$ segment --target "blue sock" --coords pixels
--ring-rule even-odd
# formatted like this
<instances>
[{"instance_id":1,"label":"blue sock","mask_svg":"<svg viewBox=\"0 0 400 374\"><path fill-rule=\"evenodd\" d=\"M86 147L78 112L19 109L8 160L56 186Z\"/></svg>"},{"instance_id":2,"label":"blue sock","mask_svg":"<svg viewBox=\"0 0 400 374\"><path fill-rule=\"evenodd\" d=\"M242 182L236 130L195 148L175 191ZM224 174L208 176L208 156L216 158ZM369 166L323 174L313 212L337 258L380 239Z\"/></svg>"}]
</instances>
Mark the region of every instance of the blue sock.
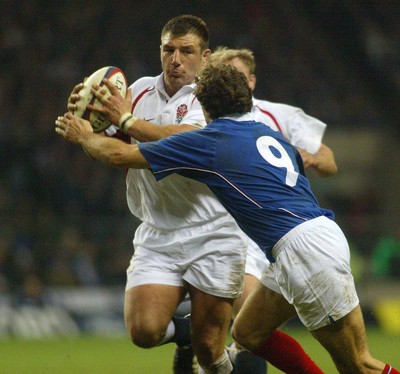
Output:
<instances>
[{"instance_id":1,"label":"blue sock","mask_svg":"<svg viewBox=\"0 0 400 374\"><path fill-rule=\"evenodd\" d=\"M178 317L174 316L172 319L175 325L175 332L174 337L168 342L175 342L179 347L191 345L190 326L190 318Z\"/></svg>"},{"instance_id":2,"label":"blue sock","mask_svg":"<svg viewBox=\"0 0 400 374\"><path fill-rule=\"evenodd\" d=\"M234 367L234 374L266 374L267 372L267 363L264 359L257 356L248 351L244 350L239 350L236 356Z\"/></svg>"}]
</instances>

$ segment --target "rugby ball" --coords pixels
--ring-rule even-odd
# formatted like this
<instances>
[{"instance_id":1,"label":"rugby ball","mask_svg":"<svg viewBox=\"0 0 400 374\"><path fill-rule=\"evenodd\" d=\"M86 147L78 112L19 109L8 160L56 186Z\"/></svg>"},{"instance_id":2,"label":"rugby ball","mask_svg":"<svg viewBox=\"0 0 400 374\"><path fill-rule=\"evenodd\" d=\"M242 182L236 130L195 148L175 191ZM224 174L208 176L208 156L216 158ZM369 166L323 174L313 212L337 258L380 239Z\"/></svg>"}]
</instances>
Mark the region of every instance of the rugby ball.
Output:
<instances>
[{"instance_id":1,"label":"rugby ball","mask_svg":"<svg viewBox=\"0 0 400 374\"><path fill-rule=\"evenodd\" d=\"M111 124L103 114L88 110L86 105L90 104L96 107L102 107L101 103L91 92L92 85L96 84L105 89L109 92L109 89L104 84L102 80L106 78L115 85L123 98L126 98L127 86L127 81L125 75L122 70L117 67L111 66L107 66L96 71L83 82L83 87L79 92L80 99L76 102L77 108L73 114L81 118L88 120L91 124L94 132L100 132L108 128Z\"/></svg>"}]
</instances>

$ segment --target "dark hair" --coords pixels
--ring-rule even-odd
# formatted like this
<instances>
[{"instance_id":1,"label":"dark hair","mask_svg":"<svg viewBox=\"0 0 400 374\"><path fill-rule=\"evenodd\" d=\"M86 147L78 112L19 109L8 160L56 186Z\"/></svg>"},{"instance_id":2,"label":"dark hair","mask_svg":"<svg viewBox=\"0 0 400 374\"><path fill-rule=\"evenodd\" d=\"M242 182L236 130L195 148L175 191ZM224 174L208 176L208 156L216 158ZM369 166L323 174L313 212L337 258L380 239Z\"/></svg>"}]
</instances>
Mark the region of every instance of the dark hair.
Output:
<instances>
[{"instance_id":1,"label":"dark hair","mask_svg":"<svg viewBox=\"0 0 400 374\"><path fill-rule=\"evenodd\" d=\"M162 38L165 34L170 33L174 36L183 36L189 34L193 34L198 36L201 41L200 45L203 51L209 47L209 31L207 25L204 20L199 17L191 15L180 15L169 20L162 29L161 36Z\"/></svg>"},{"instance_id":2,"label":"dark hair","mask_svg":"<svg viewBox=\"0 0 400 374\"><path fill-rule=\"evenodd\" d=\"M198 100L209 115L211 119L214 119L231 114L236 113L242 114L251 111L252 105L252 93L247 80L243 73L239 72L236 68L230 65L226 65L214 66L210 65L205 68L200 76L197 80L197 85L195 92Z\"/></svg>"}]
</instances>

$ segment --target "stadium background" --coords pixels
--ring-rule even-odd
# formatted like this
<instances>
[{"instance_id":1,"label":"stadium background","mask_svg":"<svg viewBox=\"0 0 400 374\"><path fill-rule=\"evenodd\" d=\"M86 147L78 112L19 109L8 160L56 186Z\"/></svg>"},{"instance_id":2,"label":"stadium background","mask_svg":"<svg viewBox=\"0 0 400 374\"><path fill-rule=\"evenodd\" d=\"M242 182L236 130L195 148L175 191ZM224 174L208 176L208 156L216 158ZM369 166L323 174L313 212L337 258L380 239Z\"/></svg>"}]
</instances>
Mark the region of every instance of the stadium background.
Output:
<instances>
[{"instance_id":1,"label":"stadium background","mask_svg":"<svg viewBox=\"0 0 400 374\"><path fill-rule=\"evenodd\" d=\"M78 148L57 137L54 132L54 118L66 111L66 100L73 86L101 66L114 65L124 70L130 83L143 75L156 75L160 72L159 37L162 25L174 15L189 13L203 17L211 29L211 49L221 45L253 49L257 62L257 78L256 97L298 106L329 125L324 140L335 152L339 170L334 178L320 179L310 175L314 191L323 206L333 209L351 244L353 268L368 323L400 339L400 253L399 186L400 54L399 1L322 1L300 0L242 1L238 0L156 1L85 0L78 3L33 0L19 3L3 0L0 5L0 286L0 339L39 338L85 334L106 335L123 334L122 309L125 270L132 252L131 239L138 222L129 214L126 204L123 172L93 162Z\"/></svg>"}]
</instances>

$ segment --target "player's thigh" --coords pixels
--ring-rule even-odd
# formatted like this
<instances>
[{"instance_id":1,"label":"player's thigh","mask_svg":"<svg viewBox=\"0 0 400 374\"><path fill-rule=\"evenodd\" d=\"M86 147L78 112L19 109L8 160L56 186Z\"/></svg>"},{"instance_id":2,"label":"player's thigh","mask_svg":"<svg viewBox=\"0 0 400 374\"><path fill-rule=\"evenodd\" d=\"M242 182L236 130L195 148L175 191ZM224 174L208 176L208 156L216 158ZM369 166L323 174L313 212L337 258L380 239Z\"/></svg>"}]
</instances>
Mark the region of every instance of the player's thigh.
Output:
<instances>
[{"instance_id":1,"label":"player's thigh","mask_svg":"<svg viewBox=\"0 0 400 374\"><path fill-rule=\"evenodd\" d=\"M223 335L223 339L225 339L225 335L231 320L233 299L228 298L224 298L206 293L188 284L192 307L191 320L193 334L195 338L201 338L202 334L206 340L209 333L215 336Z\"/></svg>"},{"instance_id":2,"label":"player's thigh","mask_svg":"<svg viewBox=\"0 0 400 374\"><path fill-rule=\"evenodd\" d=\"M248 243L246 258L245 272L244 287L243 291L242 296L236 299L234 305L234 318L241 308L243 304L253 289L258 285L263 274L270 265L269 261L267 259L265 254L261 250L255 242L250 239L249 238Z\"/></svg>"},{"instance_id":3,"label":"player's thigh","mask_svg":"<svg viewBox=\"0 0 400 374\"><path fill-rule=\"evenodd\" d=\"M252 291L260 282L259 279L254 276L250 274L245 274L244 287L243 292L241 297L236 299L234 303L233 314L234 319L242 307L245 301L248 297Z\"/></svg>"},{"instance_id":4,"label":"player's thigh","mask_svg":"<svg viewBox=\"0 0 400 374\"><path fill-rule=\"evenodd\" d=\"M214 222L211 224L205 224L191 230L191 235L180 239L180 243L184 247L187 258L187 265L183 278L187 283L191 285L207 294L213 295L222 298L235 298L241 295L243 288L243 279L245 272L247 241L247 237L239 230L235 224L222 222L217 224Z\"/></svg>"},{"instance_id":5,"label":"player's thigh","mask_svg":"<svg viewBox=\"0 0 400 374\"><path fill-rule=\"evenodd\" d=\"M172 318L179 304L182 301L186 290L182 287L160 284L145 284L139 286L133 287L126 290L125 295L125 301L124 312L126 325L130 332L152 330L157 331L164 330Z\"/></svg>"},{"instance_id":6,"label":"player's thigh","mask_svg":"<svg viewBox=\"0 0 400 374\"><path fill-rule=\"evenodd\" d=\"M272 334L272 332L284 322L296 315L295 310L282 295L270 289L259 283L250 294L235 319L233 325L232 334L237 341L249 349L255 349Z\"/></svg>"}]
</instances>

